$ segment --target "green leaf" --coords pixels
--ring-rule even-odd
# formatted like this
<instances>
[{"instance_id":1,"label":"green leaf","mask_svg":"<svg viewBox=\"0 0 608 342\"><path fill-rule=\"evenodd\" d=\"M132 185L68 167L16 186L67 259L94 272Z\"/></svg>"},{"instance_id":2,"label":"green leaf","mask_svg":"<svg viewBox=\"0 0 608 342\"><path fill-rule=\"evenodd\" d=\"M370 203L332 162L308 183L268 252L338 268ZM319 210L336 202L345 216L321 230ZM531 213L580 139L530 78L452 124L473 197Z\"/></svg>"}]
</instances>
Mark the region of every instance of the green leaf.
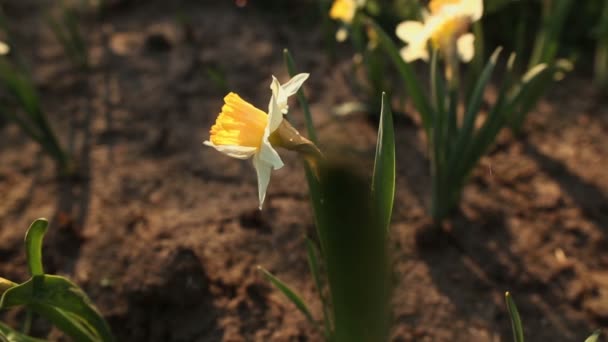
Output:
<instances>
[{"instance_id":1,"label":"green leaf","mask_svg":"<svg viewBox=\"0 0 608 342\"><path fill-rule=\"evenodd\" d=\"M34 221L30 226L26 234L25 238L26 252L29 271L32 276L40 275L44 274L42 259L42 247L43 239L48 227L48 220L41 218Z\"/></svg>"},{"instance_id":2,"label":"green leaf","mask_svg":"<svg viewBox=\"0 0 608 342\"><path fill-rule=\"evenodd\" d=\"M316 174L306 162L304 166L310 195L313 213L321 246L321 252L324 253L326 242L326 233L318 223L322 214L323 200L319 188L320 186ZM317 144L317 137L308 102L301 88L296 95L304 113L309 138L313 143ZM289 75L293 77L298 73L295 67L295 64L291 55L286 48L284 51L284 59Z\"/></svg>"},{"instance_id":3,"label":"green leaf","mask_svg":"<svg viewBox=\"0 0 608 342\"><path fill-rule=\"evenodd\" d=\"M67 335L71 337L76 341L87 341L96 342L100 340L89 327L87 324L83 324L82 320L75 316L49 305L34 304L30 304L27 309L34 311L52 322L56 327Z\"/></svg>"},{"instance_id":4,"label":"green leaf","mask_svg":"<svg viewBox=\"0 0 608 342\"><path fill-rule=\"evenodd\" d=\"M44 342L44 340L31 337L21 333L13 329L4 323L0 322L0 341L5 342Z\"/></svg>"},{"instance_id":5,"label":"green leaf","mask_svg":"<svg viewBox=\"0 0 608 342\"><path fill-rule=\"evenodd\" d=\"M550 67L545 64L539 64L529 70L523 75L521 80L517 86L512 90L508 100L505 104L504 112L511 113L509 118L511 127L516 133L520 132L528 112L533 108L540 98L551 81L553 73L555 69Z\"/></svg>"},{"instance_id":6,"label":"green leaf","mask_svg":"<svg viewBox=\"0 0 608 342\"><path fill-rule=\"evenodd\" d=\"M298 309L315 327L319 328L319 324L314 319L308 308L300 296L287 285L268 271L262 267L258 265L258 269L267 280L288 298Z\"/></svg>"},{"instance_id":7,"label":"green leaf","mask_svg":"<svg viewBox=\"0 0 608 342\"><path fill-rule=\"evenodd\" d=\"M601 333L601 330L598 329L590 336L584 341L586 342L597 342Z\"/></svg>"},{"instance_id":8,"label":"green leaf","mask_svg":"<svg viewBox=\"0 0 608 342\"><path fill-rule=\"evenodd\" d=\"M387 234L376 218L377 214L370 197L370 187L367 179L355 171L359 169L358 164L344 162L324 165L320 172L321 191L324 197L323 212L319 223L327 234L326 251L324 258L332 306L332 320L334 327L333 342L373 341L387 341L390 322L390 276L388 260Z\"/></svg>"},{"instance_id":9,"label":"green leaf","mask_svg":"<svg viewBox=\"0 0 608 342\"><path fill-rule=\"evenodd\" d=\"M316 144L318 143L316 131L312 118L308 103L305 97L302 89L300 88L297 93L297 97L305 116L307 131L308 136L311 141ZM290 77L294 76L298 73L295 66L295 63L288 49L284 49L284 60Z\"/></svg>"},{"instance_id":10,"label":"green leaf","mask_svg":"<svg viewBox=\"0 0 608 342\"><path fill-rule=\"evenodd\" d=\"M395 178L396 174L395 159L395 140L392 113L390 107L390 101L384 92L382 95L382 103L378 133L372 183L372 195L374 199L374 204L378 210L380 225L387 233L390 228L390 223L392 214L395 191Z\"/></svg>"},{"instance_id":11,"label":"green leaf","mask_svg":"<svg viewBox=\"0 0 608 342\"><path fill-rule=\"evenodd\" d=\"M524 342L524 335L521 320L516 306L509 292L505 292L505 296L507 308L511 319L512 327L514 338L514 342Z\"/></svg>"},{"instance_id":12,"label":"green leaf","mask_svg":"<svg viewBox=\"0 0 608 342\"><path fill-rule=\"evenodd\" d=\"M432 125L432 108L424 94L416 77L411 66L402 59L401 55L392 40L381 27L370 18L366 17L366 23L377 33L380 44L393 62L404 82L409 96L411 97L415 107L420 113L424 128L428 136Z\"/></svg>"},{"instance_id":13,"label":"green leaf","mask_svg":"<svg viewBox=\"0 0 608 342\"><path fill-rule=\"evenodd\" d=\"M450 159L450 165L455 165L465 152L465 149L470 142L473 136L473 132L475 121L478 115L483 99L484 91L490 79L497 62L498 57L502 48L497 48L486 65L479 78L472 93L464 119L462 126L458 133L458 137L455 143L455 147Z\"/></svg>"},{"instance_id":14,"label":"green leaf","mask_svg":"<svg viewBox=\"0 0 608 342\"><path fill-rule=\"evenodd\" d=\"M25 305L49 319L64 331L79 341L114 341L108 325L83 291L66 278L52 275L37 275L24 283L7 290L0 299L0 309L21 305ZM66 326L73 329L65 330ZM80 334L73 334L76 330Z\"/></svg>"}]
</instances>

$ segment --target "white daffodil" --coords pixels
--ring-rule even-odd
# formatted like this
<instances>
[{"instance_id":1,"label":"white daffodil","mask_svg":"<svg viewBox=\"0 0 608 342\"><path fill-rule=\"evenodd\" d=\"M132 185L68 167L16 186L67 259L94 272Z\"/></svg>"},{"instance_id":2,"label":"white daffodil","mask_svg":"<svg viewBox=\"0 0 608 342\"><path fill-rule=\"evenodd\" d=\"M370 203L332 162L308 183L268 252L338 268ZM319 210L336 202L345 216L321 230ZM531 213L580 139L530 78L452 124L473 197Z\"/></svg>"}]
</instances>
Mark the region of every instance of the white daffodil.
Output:
<instances>
[{"instance_id":1,"label":"white daffodil","mask_svg":"<svg viewBox=\"0 0 608 342\"><path fill-rule=\"evenodd\" d=\"M474 35L467 32L470 24L480 19L483 13L483 0L432 0L429 4L430 13L423 22L413 21L404 21L396 27L396 35L407 44L401 51L402 58L408 62L420 59L428 61L429 57L427 46L429 40L434 47L446 54L456 53L463 62L469 62L474 56Z\"/></svg>"},{"instance_id":2,"label":"white daffodil","mask_svg":"<svg viewBox=\"0 0 608 342\"><path fill-rule=\"evenodd\" d=\"M274 76L271 85L272 95L269 103L268 114L247 102L235 93L230 93L224 98L225 104L210 131L210 139L203 143L229 156L240 159L247 159L252 158L257 174L258 184L259 206L261 210L264 201L272 170L281 168L284 164L270 141L270 137L279 127L283 121L283 114L287 112L288 107L287 102L288 97L295 94L309 75L300 73L282 86Z\"/></svg>"},{"instance_id":3,"label":"white daffodil","mask_svg":"<svg viewBox=\"0 0 608 342\"><path fill-rule=\"evenodd\" d=\"M6 55L10 52L10 48L9 45L4 42L0 41L0 55Z\"/></svg>"}]
</instances>

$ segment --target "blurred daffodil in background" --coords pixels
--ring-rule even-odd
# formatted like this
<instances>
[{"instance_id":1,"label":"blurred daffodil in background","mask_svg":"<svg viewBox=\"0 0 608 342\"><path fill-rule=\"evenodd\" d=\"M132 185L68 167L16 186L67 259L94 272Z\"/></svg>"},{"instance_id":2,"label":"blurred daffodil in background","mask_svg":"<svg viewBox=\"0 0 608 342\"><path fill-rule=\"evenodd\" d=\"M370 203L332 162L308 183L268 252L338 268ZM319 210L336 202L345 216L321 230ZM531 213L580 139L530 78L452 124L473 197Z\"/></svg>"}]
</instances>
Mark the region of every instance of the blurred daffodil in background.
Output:
<instances>
[{"instance_id":1,"label":"blurred daffodil in background","mask_svg":"<svg viewBox=\"0 0 608 342\"><path fill-rule=\"evenodd\" d=\"M404 21L396 27L396 35L407 44L401 51L402 58L408 62L420 59L429 61L428 43L430 42L433 49L437 49L448 59L453 59L457 56L464 62L469 62L474 56L474 35L467 32L471 24L482 17L483 9L483 0L432 0L429 4L429 11L423 22L415 21Z\"/></svg>"},{"instance_id":2,"label":"blurred daffodil in background","mask_svg":"<svg viewBox=\"0 0 608 342\"><path fill-rule=\"evenodd\" d=\"M352 25L356 15L358 9L363 7L365 4L365 0L335 0L332 5L330 9L329 15L332 19L341 21L343 23L347 26ZM340 27L336 33L336 40L340 42L344 41L348 38L349 34L347 28L344 26Z\"/></svg>"},{"instance_id":3,"label":"blurred daffodil in background","mask_svg":"<svg viewBox=\"0 0 608 342\"><path fill-rule=\"evenodd\" d=\"M203 143L231 157L239 159L252 159L257 173L259 202L260 210L264 201L272 170L280 169L284 164L274 147L284 147L292 150L292 146L312 143L300 136L290 124L283 120L283 116L288 110L287 98L296 93L309 76L308 74L298 74L282 86L274 76L270 87L272 93L268 108L268 114L244 100L238 95L232 92L225 96L224 103L220 113L210 131L210 139Z\"/></svg>"},{"instance_id":4,"label":"blurred daffodil in background","mask_svg":"<svg viewBox=\"0 0 608 342\"><path fill-rule=\"evenodd\" d=\"M330 10L330 16L332 19L339 20L349 25L353 20L357 11L357 9L361 7L365 4L365 0L335 0Z\"/></svg>"},{"instance_id":5,"label":"blurred daffodil in background","mask_svg":"<svg viewBox=\"0 0 608 342\"><path fill-rule=\"evenodd\" d=\"M10 48L9 45L4 42L0 41L0 56L6 55L10 52Z\"/></svg>"}]
</instances>

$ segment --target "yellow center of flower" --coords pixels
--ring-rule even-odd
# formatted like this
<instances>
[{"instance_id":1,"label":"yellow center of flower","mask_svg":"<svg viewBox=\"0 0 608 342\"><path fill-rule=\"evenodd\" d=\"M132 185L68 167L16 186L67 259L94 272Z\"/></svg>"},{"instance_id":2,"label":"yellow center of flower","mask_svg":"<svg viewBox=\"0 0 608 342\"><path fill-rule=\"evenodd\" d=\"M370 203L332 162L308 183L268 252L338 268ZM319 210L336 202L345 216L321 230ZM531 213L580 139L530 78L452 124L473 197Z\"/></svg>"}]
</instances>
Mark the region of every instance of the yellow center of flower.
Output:
<instances>
[{"instance_id":1,"label":"yellow center of flower","mask_svg":"<svg viewBox=\"0 0 608 342\"><path fill-rule=\"evenodd\" d=\"M335 0L330 10L330 17L333 19L341 20L345 22L350 23L352 20L356 11L356 4L355 0Z\"/></svg>"},{"instance_id":2,"label":"yellow center of flower","mask_svg":"<svg viewBox=\"0 0 608 342\"><path fill-rule=\"evenodd\" d=\"M225 103L215 123L211 128L210 133L210 141L215 145L227 145L251 147L259 148L262 142L265 129L268 123L268 115L244 100L236 94L231 92L224 99Z\"/></svg>"},{"instance_id":3,"label":"yellow center of flower","mask_svg":"<svg viewBox=\"0 0 608 342\"><path fill-rule=\"evenodd\" d=\"M451 42L455 42L458 37L467 32L470 21L467 17L454 17L441 22L438 26L434 31L431 36L431 42L435 48L446 48Z\"/></svg>"},{"instance_id":4,"label":"yellow center of flower","mask_svg":"<svg viewBox=\"0 0 608 342\"><path fill-rule=\"evenodd\" d=\"M437 14L441 10L443 6L447 5L451 5L459 3L462 0L431 0L428 6L432 14Z\"/></svg>"}]
</instances>

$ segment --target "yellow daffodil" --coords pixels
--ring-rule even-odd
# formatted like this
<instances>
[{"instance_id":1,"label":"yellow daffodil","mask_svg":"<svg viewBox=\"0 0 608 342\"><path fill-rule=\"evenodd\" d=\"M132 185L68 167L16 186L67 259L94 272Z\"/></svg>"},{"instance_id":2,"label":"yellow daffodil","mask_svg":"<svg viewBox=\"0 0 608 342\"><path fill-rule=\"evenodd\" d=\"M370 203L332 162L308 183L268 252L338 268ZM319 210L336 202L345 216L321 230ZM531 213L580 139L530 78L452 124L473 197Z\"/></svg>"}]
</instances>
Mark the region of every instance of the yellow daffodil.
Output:
<instances>
[{"instance_id":1,"label":"yellow daffodil","mask_svg":"<svg viewBox=\"0 0 608 342\"><path fill-rule=\"evenodd\" d=\"M288 110L287 97L294 95L308 77L308 74L299 74L283 85L273 76L271 85L272 95L269 103L268 114L247 102L235 93L230 93L224 98L225 102L219 115L210 131L210 139L203 143L229 156L240 159L253 159L253 164L257 172L259 203L260 210L264 201L272 169L278 169L282 167L283 163L279 155L271 143L272 135L281 125L283 121L283 116Z\"/></svg>"},{"instance_id":2,"label":"yellow daffodil","mask_svg":"<svg viewBox=\"0 0 608 342\"><path fill-rule=\"evenodd\" d=\"M330 17L333 19L340 20L345 23L350 24L355 16L357 9L363 5L365 1L363 0L335 0L330 10Z\"/></svg>"},{"instance_id":3,"label":"yellow daffodil","mask_svg":"<svg viewBox=\"0 0 608 342\"><path fill-rule=\"evenodd\" d=\"M410 62L418 59L429 60L427 45L430 40L432 46L451 58L451 56L457 54L463 62L469 62L474 54L474 35L467 32L470 24L480 19L483 12L483 0L432 0L429 4L430 13L423 22L413 21L405 21L398 25L396 29L397 36L408 44L400 52L405 61Z\"/></svg>"}]
</instances>

